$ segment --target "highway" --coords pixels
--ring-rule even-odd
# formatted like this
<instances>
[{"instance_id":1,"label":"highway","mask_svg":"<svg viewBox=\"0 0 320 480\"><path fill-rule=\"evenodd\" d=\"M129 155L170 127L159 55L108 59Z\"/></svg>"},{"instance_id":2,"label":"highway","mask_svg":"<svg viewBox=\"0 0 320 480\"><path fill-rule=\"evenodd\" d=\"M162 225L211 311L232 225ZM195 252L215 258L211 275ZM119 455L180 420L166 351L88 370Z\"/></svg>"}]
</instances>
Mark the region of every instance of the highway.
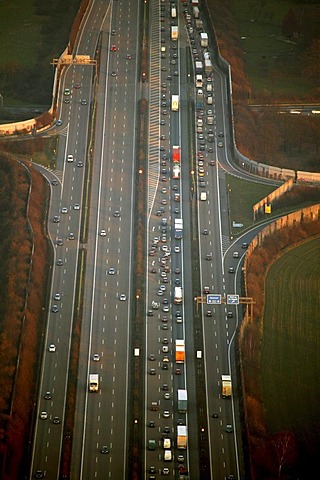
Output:
<instances>
[{"instance_id":1,"label":"highway","mask_svg":"<svg viewBox=\"0 0 320 480\"><path fill-rule=\"evenodd\" d=\"M90 100L92 96L92 67L73 65L66 69L61 80L60 99L60 118L62 124L57 130L60 135L59 150L57 154L56 181L57 185L51 185L52 195L48 218L48 228L54 251L54 263L52 267L52 280L47 331L44 340L44 356L40 378L40 385L36 416L34 440L32 447L30 478L37 477L58 478L60 466L64 418L67 399L67 385L70 356L72 324L74 314L76 281L79 250L81 212L83 195L90 107ZM94 56L102 20L101 13L105 16L106 10L102 13L101 6L105 2L101 2L90 9L84 27L91 33L85 38L80 35L76 49L82 52ZM65 89L69 89L69 94L65 95ZM54 221L54 216L58 216L58 221ZM52 180L52 174L46 175ZM68 155L73 155L68 160Z\"/></svg>"},{"instance_id":2,"label":"highway","mask_svg":"<svg viewBox=\"0 0 320 480\"><path fill-rule=\"evenodd\" d=\"M125 478L127 458L127 422L128 370L131 353L129 349L132 261L132 237L134 214L134 190L135 124L138 86L137 79L137 41L139 10L129 4L114 2L111 14L104 23L102 28L99 76L96 107L96 125L94 143L94 155L90 209L89 214L90 218L86 248L86 263L83 318L80 350L79 377L77 393L76 416L72 457L72 478L82 479L95 478ZM100 385L97 393L88 392L89 373L99 373ZM99 355L99 361L93 361L94 353ZM103 453L106 446L109 453Z\"/></svg>"},{"instance_id":3,"label":"highway","mask_svg":"<svg viewBox=\"0 0 320 480\"><path fill-rule=\"evenodd\" d=\"M72 458L70 479L128 478L128 438L129 368L133 353L130 346L132 287L134 253L132 236L135 218L135 173L137 104L141 96L147 93L149 104L148 153L148 193L146 267L145 344L144 401L145 423L141 426L145 451L143 462L144 479L152 479L163 473L173 480L178 472L189 472L190 478L201 478L204 456L208 456L209 468L202 477L216 479L239 478L243 475L241 433L236 382L231 399L223 399L221 393L221 375L228 374L235 378L235 336L239 321L235 306L198 304L197 312L201 314L201 329L195 327L195 296L203 296L207 286L211 294L237 294L244 250L241 243L250 241L253 233L233 244L230 240L226 172L246 178L252 177L234 166L228 157L229 146L225 79L215 67L211 79L203 80L203 107L195 110L192 106L198 94L194 84L196 58L202 58L205 50L200 44L190 4L186 9L177 1L177 17L172 18L168 2L152 0L148 3L150 63L148 82L142 87L139 81L139 32L142 13L134 1L114 1L109 3L102 0L91 3L74 51L94 58L98 48L98 72L87 66L73 65L64 70L59 91L60 125L52 129L52 133L59 133L59 151L56 172L47 175L52 190L48 227L54 250L51 295L37 410L30 478L58 478L60 465L71 349L73 320L78 300L76 286L80 258L84 261L81 306L82 317L76 399L75 404L75 427L72 433ZM181 147L181 177L173 179L172 148L175 144ZM186 414L177 412L177 389L188 389L188 409ZM175 339L185 339L186 355L184 364L175 363ZM188 444L186 449L177 449L177 424L187 426ZM197 408L199 369L205 381L200 394L205 398L207 410L200 413ZM173 459L164 461L163 438L171 438ZM98 392L90 392L88 386L89 374L99 374ZM173 304L174 286L183 286L183 301L181 305ZM183 218L183 239L175 239L174 221ZM171 23L179 26L179 40L170 40ZM171 111L172 94L180 97L180 111ZM207 105L207 84L212 84L213 104ZM81 219L85 214L89 219L87 232L81 231ZM200 338L203 345L201 359L197 358L196 346ZM88 200L85 171L89 168L91 172ZM203 133L195 132L199 119L204 121ZM199 253L199 272L194 272L194 259ZM95 126L93 137L88 133L92 120ZM206 192L206 200L200 201L200 192ZM155 451L150 447L149 440L155 440ZM208 123L208 116L214 116L213 125ZM236 273L228 273L231 266Z\"/></svg>"}]
</instances>

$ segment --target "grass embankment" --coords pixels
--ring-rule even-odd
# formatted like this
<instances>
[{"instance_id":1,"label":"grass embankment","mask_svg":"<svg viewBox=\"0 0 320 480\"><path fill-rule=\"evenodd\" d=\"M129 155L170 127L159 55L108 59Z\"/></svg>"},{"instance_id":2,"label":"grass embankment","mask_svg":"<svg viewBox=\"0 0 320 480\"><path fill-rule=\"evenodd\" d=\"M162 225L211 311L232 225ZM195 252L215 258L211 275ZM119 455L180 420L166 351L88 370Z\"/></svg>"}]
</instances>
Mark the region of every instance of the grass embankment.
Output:
<instances>
[{"instance_id":1,"label":"grass embankment","mask_svg":"<svg viewBox=\"0 0 320 480\"><path fill-rule=\"evenodd\" d=\"M227 175L227 180L228 196L230 212L230 227L233 236L239 235L249 228L255 223L253 219L253 206L263 199L277 188L276 186L263 184L255 182L249 182L238 178L231 175ZM295 186L289 191L277 200L272 206L271 214L262 214L256 219L256 223L265 220L314 204L320 203L320 188L315 187ZM243 228L232 228L232 221L243 224Z\"/></svg>"},{"instance_id":2,"label":"grass embankment","mask_svg":"<svg viewBox=\"0 0 320 480\"><path fill-rule=\"evenodd\" d=\"M16 105L22 106L39 105L50 105L54 71L50 63L53 58L58 58L66 47L71 26L80 5L80 0L41 2L37 0L16 0L12 2L0 2L0 29L1 33L0 56L1 61L0 65L1 91L4 107Z\"/></svg>"},{"instance_id":3,"label":"grass embankment","mask_svg":"<svg viewBox=\"0 0 320 480\"><path fill-rule=\"evenodd\" d=\"M269 270L266 281L266 301L262 347L261 363L264 406L266 410L266 422L268 431L272 434L285 431L293 432L297 443L298 453L298 468L303 475L303 466L308 466L307 471L316 473L317 469L320 441L320 432L318 426L320 415L320 384L319 380L320 357L319 313L320 307L320 278L319 274L320 256L320 239L318 238L293 249L276 261Z\"/></svg>"},{"instance_id":4,"label":"grass embankment","mask_svg":"<svg viewBox=\"0 0 320 480\"><path fill-rule=\"evenodd\" d=\"M291 0L284 1L272 0L263 3L251 0L239 0L231 4L236 20L244 54L245 69L253 89L253 95L286 98L290 96L294 98L299 97L303 98L312 88L312 82L302 73L301 58L306 46L306 40L305 36L292 40L284 36L282 30L283 20L291 8L296 6L298 2Z\"/></svg>"}]
</instances>

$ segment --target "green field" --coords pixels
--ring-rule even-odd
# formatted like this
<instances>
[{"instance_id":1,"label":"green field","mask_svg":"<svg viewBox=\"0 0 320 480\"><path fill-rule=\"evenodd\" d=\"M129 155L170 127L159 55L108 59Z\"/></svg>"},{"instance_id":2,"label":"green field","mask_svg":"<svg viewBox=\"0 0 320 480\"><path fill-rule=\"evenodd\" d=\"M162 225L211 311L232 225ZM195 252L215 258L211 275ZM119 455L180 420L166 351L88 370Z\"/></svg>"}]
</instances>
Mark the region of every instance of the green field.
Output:
<instances>
[{"instance_id":1,"label":"green field","mask_svg":"<svg viewBox=\"0 0 320 480\"><path fill-rule=\"evenodd\" d=\"M37 0L0 1L0 90L3 100L3 107L9 107L15 105L23 106L38 105L50 105L54 72L51 63L52 59L58 57L67 46L71 27L79 7L80 0L49 0L41 2Z\"/></svg>"},{"instance_id":2,"label":"green field","mask_svg":"<svg viewBox=\"0 0 320 480\"><path fill-rule=\"evenodd\" d=\"M19 66L30 66L34 65L39 51L39 45L42 39L41 32L42 18L35 14L34 0L16 0L12 2L0 2L0 29L1 33L0 54L1 64L9 64Z\"/></svg>"},{"instance_id":3,"label":"green field","mask_svg":"<svg viewBox=\"0 0 320 480\"><path fill-rule=\"evenodd\" d=\"M250 82L257 93L265 95L284 97L289 95L294 96L304 96L312 87L311 82L301 73L301 56L304 50L305 35L293 42L282 35L282 21L290 9L298 4L293 0L282 1L272 0L265 2L257 0L238 0L232 3L232 7L237 24L243 50L246 69Z\"/></svg>"},{"instance_id":4,"label":"green field","mask_svg":"<svg viewBox=\"0 0 320 480\"><path fill-rule=\"evenodd\" d=\"M235 221L244 225L243 229L233 229L233 235L240 233L252 225L253 221L253 205L257 203L271 192L275 190L278 187L271 185L265 185L258 183L245 181L231 175L227 175L227 180L228 196L230 212L230 222Z\"/></svg>"},{"instance_id":5,"label":"green field","mask_svg":"<svg viewBox=\"0 0 320 480\"><path fill-rule=\"evenodd\" d=\"M268 430L272 434L277 432L290 431L295 433L298 446L300 468L307 464L311 473L317 465L320 452L320 431L319 427L320 411L320 384L319 380L320 366L320 328L319 324L320 298L320 238L310 241L288 252L272 265L267 277L266 286L266 305L262 348L261 365L263 387L262 391L265 404Z\"/></svg>"}]
</instances>

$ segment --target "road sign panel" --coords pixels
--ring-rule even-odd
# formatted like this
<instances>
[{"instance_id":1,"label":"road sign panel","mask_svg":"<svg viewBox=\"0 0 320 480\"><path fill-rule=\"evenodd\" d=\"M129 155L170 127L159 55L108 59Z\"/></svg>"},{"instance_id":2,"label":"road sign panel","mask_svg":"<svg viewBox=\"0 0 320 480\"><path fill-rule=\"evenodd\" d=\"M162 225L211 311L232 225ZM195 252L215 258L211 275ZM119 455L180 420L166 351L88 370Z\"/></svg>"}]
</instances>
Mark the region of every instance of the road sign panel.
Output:
<instances>
[{"instance_id":1,"label":"road sign panel","mask_svg":"<svg viewBox=\"0 0 320 480\"><path fill-rule=\"evenodd\" d=\"M207 302L205 302L209 305L216 305L221 304L221 294L208 294L207 297Z\"/></svg>"},{"instance_id":2,"label":"road sign panel","mask_svg":"<svg viewBox=\"0 0 320 480\"><path fill-rule=\"evenodd\" d=\"M230 305L238 305L239 303L239 295L233 294L227 294L227 304Z\"/></svg>"}]
</instances>

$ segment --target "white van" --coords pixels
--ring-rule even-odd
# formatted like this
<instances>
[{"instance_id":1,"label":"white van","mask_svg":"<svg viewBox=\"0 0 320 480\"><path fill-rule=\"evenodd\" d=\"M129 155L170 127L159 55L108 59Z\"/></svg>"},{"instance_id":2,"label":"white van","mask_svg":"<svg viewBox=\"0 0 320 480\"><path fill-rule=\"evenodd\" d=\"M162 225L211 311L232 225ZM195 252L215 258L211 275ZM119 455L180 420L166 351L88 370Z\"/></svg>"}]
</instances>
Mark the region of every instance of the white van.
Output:
<instances>
[{"instance_id":1,"label":"white van","mask_svg":"<svg viewBox=\"0 0 320 480\"><path fill-rule=\"evenodd\" d=\"M200 200L202 201L206 201L207 199L207 193L205 192L201 192L200 196Z\"/></svg>"},{"instance_id":2,"label":"white van","mask_svg":"<svg viewBox=\"0 0 320 480\"><path fill-rule=\"evenodd\" d=\"M212 92L212 84L209 84L209 82L206 86L206 91L208 92Z\"/></svg>"},{"instance_id":3,"label":"white van","mask_svg":"<svg viewBox=\"0 0 320 480\"><path fill-rule=\"evenodd\" d=\"M164 461L172 461L172 454L171 450L165 450L164 453Z\"/></svg>"},{"instance_id":4,"label":"white van","mask_svg":"<svg viewBox=\"0 0 320 480\"><path fill-rule=\"evenodd\" d=\"M208 105L212 105L213 103L213 97L211 96L207 98L207 103Z\"/></svg>"}]
</instances>

